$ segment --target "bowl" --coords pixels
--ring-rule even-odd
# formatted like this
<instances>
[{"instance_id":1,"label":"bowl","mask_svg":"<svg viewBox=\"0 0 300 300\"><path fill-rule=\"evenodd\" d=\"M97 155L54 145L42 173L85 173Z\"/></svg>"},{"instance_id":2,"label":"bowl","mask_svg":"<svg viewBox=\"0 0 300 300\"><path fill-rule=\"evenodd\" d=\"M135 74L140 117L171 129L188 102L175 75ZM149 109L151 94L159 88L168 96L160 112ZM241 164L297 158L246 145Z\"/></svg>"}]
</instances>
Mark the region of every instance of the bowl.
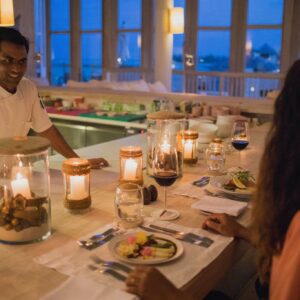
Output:
<instances>
[{"instance_id":1,"label":"bowl","mask_svg":"<svg viewBox=\"0 0 300 300\"><path fill-rule=\"evenodd\" d=\"M202 144L206 144L211 142L211 141L216 135L218 128L215 124L205 123L200 122L197 124L195 124L189 128L197 131L199 135L198 139L198 143Z\"/></svg>"}]
</instances>

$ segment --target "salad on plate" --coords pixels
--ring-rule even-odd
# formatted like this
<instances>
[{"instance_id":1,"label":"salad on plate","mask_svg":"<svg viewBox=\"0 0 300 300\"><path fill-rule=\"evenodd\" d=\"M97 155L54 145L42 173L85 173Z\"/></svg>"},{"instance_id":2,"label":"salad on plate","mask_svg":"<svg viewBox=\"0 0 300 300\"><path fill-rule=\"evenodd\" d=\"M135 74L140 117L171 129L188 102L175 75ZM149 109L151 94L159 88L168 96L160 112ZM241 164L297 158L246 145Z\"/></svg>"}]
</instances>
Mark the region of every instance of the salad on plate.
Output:
<instances>
[{"instance_id":1,"label":"salad on plate","mask_svg":"<svg viewBox=\"0 0 300 300\"><path fill-rule=\"evenodd\" d=\"M228 175L228 180L225 181L222 185L222 186L225 190L232 191L241 190L254 189L254 188L256 184L254 176L253 176L249 170L238 170L240 171L233 172L229 172Z\"/></svg>"}]
</instances>

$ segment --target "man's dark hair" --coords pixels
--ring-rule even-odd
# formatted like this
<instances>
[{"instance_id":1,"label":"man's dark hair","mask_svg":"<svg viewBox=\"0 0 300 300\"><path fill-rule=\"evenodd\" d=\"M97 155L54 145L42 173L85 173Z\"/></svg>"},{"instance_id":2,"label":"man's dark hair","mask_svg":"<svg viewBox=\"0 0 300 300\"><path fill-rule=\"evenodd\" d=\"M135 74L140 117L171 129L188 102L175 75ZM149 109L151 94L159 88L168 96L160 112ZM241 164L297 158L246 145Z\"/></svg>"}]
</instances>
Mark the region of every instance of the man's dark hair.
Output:
<instances>
[{"instance_id":1,"label":"man's dark hair","mask_svg":"<svg viewBox=\"0 0 300 300\"><path fill-rule=\"evenodd\" d=\"M29 42L27 38L22 35L19 31L13 28L7 27L0 27L0 45L2 41L5 41L10 42L14 44L21 45L25 46L27 54L29 50Z\"/></svg>"}]
</instances>

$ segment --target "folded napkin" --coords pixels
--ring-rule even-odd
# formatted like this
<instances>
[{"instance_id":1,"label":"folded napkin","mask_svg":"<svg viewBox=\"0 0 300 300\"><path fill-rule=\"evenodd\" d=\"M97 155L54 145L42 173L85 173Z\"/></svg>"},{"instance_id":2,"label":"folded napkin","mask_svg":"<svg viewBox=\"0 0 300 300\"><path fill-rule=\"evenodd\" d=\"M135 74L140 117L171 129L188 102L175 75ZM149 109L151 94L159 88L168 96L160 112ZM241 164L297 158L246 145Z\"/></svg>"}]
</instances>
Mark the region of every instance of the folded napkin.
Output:
<instances>
[{"instance_id":1,"label":"folded napkin","mask_svg":"<svg viewBox=\"0 0 300 300\"><path fill-rule=\"evenodd\" d=\"M56 289L51 292L45 296L40 299L43 300L56 300L60 299L69 300L80 300L84 299L95 300L107 299L112 300L120 300L118 299L127 300L136 300L139 298L136 296L117 289L111 286L108 286L95 281L93 279L81 276L72 276Z\"/></svg>"},{"instance_id":2,"label":"folded napkin","mask_svg":"<svg viewBox=\"0 0 300 300\"><path fill-rule=\"evenodd\" d=\"M203 197L202 195L201 200L200 200L196 202L192 205L192 208L212 213L225 213L234 216L238 216L246 209L247 205L247 203L243 202L226 199L227 198L216 197L204 195Z\"/></svg>"}]
</instances>

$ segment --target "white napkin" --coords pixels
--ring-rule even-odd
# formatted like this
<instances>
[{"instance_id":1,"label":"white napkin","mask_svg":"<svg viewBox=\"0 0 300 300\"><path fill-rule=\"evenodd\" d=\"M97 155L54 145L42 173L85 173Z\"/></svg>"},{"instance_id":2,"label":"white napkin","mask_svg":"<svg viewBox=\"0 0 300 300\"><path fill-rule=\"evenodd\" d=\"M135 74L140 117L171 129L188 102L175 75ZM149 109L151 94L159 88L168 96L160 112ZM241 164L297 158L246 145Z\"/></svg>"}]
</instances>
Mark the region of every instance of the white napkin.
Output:
<instances>
[{"instance_id":1,"label":"white napkin","mask_svg":"<svg viewBox=\"0 0 300 300\"><path fill-rule=\"evenodd\" d=\"M136 300L139 298L132 294L127 293L116 288L111 286L105 285L95 281L91 278L80 276L72 276L56 289L51 292L45 296L40 299L43 300L56 300L60 299L69 300L80 300L84 299L95 300L107 299L112 300Z\"/></svg>"},{"instance_id":2,"label":"white napkin","mask_svg":"<svg viewBox=\"0 0 300 300\"><path fill-rule=\"evenodd\" d=\"M226 213L233 216L239 216L246 208L247 207L247 203L228 199L225 198L215 197L204 195L203 197L202 195L201 200L200 200L196 202L192 205L192 208L201 210L206 212L215 213Z\"/></svg>"}]
</instances>

